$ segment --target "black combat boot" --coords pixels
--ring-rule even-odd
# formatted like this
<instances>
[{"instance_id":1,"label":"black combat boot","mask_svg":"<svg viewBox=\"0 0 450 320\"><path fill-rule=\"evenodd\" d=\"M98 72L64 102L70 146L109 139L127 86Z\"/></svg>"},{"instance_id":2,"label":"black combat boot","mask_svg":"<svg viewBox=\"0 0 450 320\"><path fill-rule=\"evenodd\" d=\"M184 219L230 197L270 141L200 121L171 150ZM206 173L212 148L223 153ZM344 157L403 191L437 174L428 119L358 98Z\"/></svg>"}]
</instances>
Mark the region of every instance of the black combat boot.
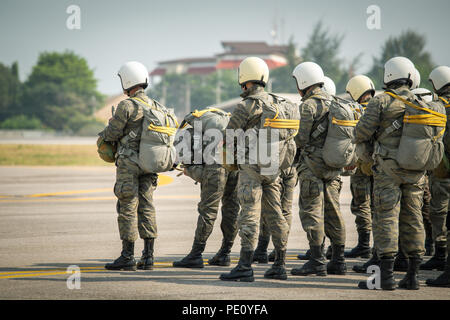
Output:
<instances>
[{"instance_id":1,"label":"black combat boot","mask_svg":"<svg viewBox=\"0 0 450 320\"><path fill-rule=\"evenodd\" d=\"M433 239L432 234L432 230L431 226L428 225L430 224L424 223L425 229L425 236L426 234L425 243L425 247L426 253L425 251L425 256L434 256L435 252L435 248Z\"/></svg>"},{"instance_id":2,"label":"black combat boot","mask_svg":"<svg viewBox=\"0 0 450 320\"><path fill-rule=\"evenodd\" d=\"M208 260L208 264L210 265L223 266L230 266L231 262L230 261L230 254L233 243L232 241L228 241L222 240L222 245L220 249L216 254L215 256Z\"/></svg>"},{"instance_id":3,"label":"black combat boot","mask_svg":"<svg viewBox=\"0 0 450 320\"><path fill-rule=\"evenodd\" d=\"M298 254L297 258L300 260L309 260L311 256L311 252L310 249L308 249L305 254Z\"/></svg>"},{"instance_id":4,"label":"black combat boot","mask_svg":"<svg viewBox=\"0 0 450 320\"><path fill-rule=\"evenodd\" d=\"M370 256L371 251L370 244L370 231L359 231L358 234L358 242L357 246L352 249L348 252L344 252L344 256L350 258L359 258L357 257L365 258L369 258Z\"/></svg>"},{"instance_id":5,"label":"black combat boot","mask_svg":"<svg viewBox=\"0 0 450 320\"><path fill-rule=\"evenodd\" d=\"M380 259L380 283L381 289L386 290L395 290L395 282L393 274L394 259L390 257L388 258L384 257ZM360 281L357 286L361 289L369 289L367 286L367 281Z\"/></svg>"},{"instance_id":6,"label":"black combat boot","mask_svg":"<svg viewBox=\"0 0 450 320\"><path fill-rule=\"evenodd\" d=\"M408 270L409 261L408 257L406 257L402 250L399 248L400 249L398 253L395 258L394 263L394 271L405 272L409 271Z\"/></svg>"},{"instance_id":7,"label":"black combat boot","mask_svg":"<svg viewBox=\"0 0 450 320\"><path fill-rule=\"evenodd\" d=\"M408 268L407 272L405 276L399 283L398 287L401 288L411 290L419 290L419 284L418 275L420 264L422 260L421 258L413 257L415 258L410 257L409 260Z\"/></svg>"},{"instance_id":8,"label":"black combat boot","mask_svg":"<svg viewBox=\"0 0 450 320\"><path fill-rule=\"evenodd\" d=\"M421 270L432 270L437 269L435 270L443 271L445 267L446 251L446 244L441 242L436 242L435 245L435 253L433 257L423 264L420 267Z\"/></svg>"},{"instance_id":9,"label":"black combat boot","mask_svg":"<svg viewBox=\"0 0 450 320\"><path fill-rule=\"evenodd\" d=\"M354 265L352 269L354 271L358 273L365 273L367 272L367 268L372 265L378 265L380 264L380 260L374 247L372 250L372 257L365 263L361 265Z\"/></svg>"},{"instance_id":10,"label":"black combat boot","mask_svg":"<svg viewBox=\"0 0 450 320\"><path fill-rule=\"evenodd\" d=\"M341 275L345 275L347 270L347 269L344 257L344 245L332 245L332 255L331 260L327 265L327 273L330 274Z\"/></svg>"},{"instance_id":11,"label":"black combat boot","mask_svg":"<svg viewBox=\"0 0 450 320\"><path fill-rule=\"evenodd\" d=\"M274 248L270 254L269 253L268 259L270 262L274 262L276 257L276 251Z\"/></svg>"},{"instance_id":12,"label":"black combat boot","mask_svg":"<svg viewBox=\"0 0 450 320\"><path fill-rule=\"evenodd\" d=\"M253 270L251 264L253 260L253 250L249 250L249 251L241 249L239 262L236 267L232 269L229 273L225 273L220 275L220 279L223 281L233 281L250 282L254 282L254 277Z\"/></svg>"},{"instance_id":13,"label":"black combat boot","mask_svg":"<svg viewBox=\"0 0 450 320\"><path fill-rule=\"evenodd\" d=\"M291 274L294 275L306 276L308 275L315 274L318 276L326 276L326 271L322 247L320 246L311 246L311 257L309 261L304 264L301 268L295 268L291 270Z\"/></svg>"},{"instance_id":14,"label":"black combat boot","mask_svg":"<svg viewBox=\"0 0 450 320\"><path fill-rule=\"evenodd\" d=\"M146 270L151 270L153 269L154 261L153 255L154 249L154 238L147 238L149 239L144 239L144 248L142 252L142 256L140 260L137 264L137 268L139 269Z\"/></svg>"},{"instance_id":15,"label":"black combat boot","mask_svg":"<svg viewBox=\"0 0 450 320\"><path fill-rule=\"evenodd\" d=\"M427 279L425 283L429 286L436 287L449 287L450 289L450 254L447 255L447 260L444 272L441 274L435 279Z\"/></svg>"},{"instance_id":16,"label":"black combat boot","mask_svg":"<svg viewBox=\"0 0 450 320\"><path fill-rule=\"evenodd\" d=\"M275 259L273 264L272 267L265 272L264 277L273 279L286 280L287 276L285 266L286 250L275 250Z\"/></svg>"},{"instance_id":17,"label":"black combat boot","mask_svg":"<svg viewBox=\"0 0 450 320\"><path fill-rule=\"evenodd\" d=\"M332 247L333 246L329 245L325 254L326 259L330 260L332 256Z\"/></svg>"},{"instance_id":18,"label":"black combat boot","mask_svg":"<svg viewBox=\"0 0 450 320\"><path fill-rule=\"evenodd\" d=\"M125 240L123 240L122 243L122 249L121 256L111 263L107 263L105 266L106 269L111 270L116 270L135 271L136 269L136 262L134 258L134 242Z\"/></svg>"},{"instance_id":19,"label":"black combat boot","mask_svg":"<svg viewBox=\"0 0 450 320\"><path fill-rule=\"evenodd\" d=\"M205 248L206 243L202 243L195 241L194 242L191 251L187 256L182 259L183 260L173 262L173 267L194 268L204 268L203 259L202 254Z\"/></svg>"},{"instance_id":20,"label":"black combat boot","mask_svg":"<svg viewBox=\"0 0 450 320\"><path fill-rule=\"evenodd\" d=\"M268 259L267 249L269 244L269 239L261 237L259 237L258 242L257 248L255 249L253 257L253 262L257 262L261 264L267 264L269 260Z\"/></svg>"}]
</instances>

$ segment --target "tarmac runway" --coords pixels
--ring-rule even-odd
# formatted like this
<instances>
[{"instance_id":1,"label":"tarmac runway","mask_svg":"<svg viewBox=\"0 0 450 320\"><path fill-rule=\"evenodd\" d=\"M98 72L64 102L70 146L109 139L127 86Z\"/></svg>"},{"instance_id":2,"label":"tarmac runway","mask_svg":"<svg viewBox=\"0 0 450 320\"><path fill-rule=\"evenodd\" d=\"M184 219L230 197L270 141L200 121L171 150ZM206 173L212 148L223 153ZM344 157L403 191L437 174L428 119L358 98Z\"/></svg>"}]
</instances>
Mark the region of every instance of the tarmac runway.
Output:
<instances>
[{"instance_id":1,"label":"tarmac runway","mask_svg":"<svg viewBox=\"0 0 450 320\"><path fill-rule=\"evenodd\" d=\"M163 174L160 178L160 185L155 193L159 234L155 247L156 266L154 270L130 272L104 270L104 264L116 258L121 250L115 208L115 199L112 191L115 177L114 167L0 167L0 299L229 299L234 300L257 299L417 299L450 299L450 289L425 287L425 279L438 276L438 271L421 271L420 278L422 286L419 291L396 290L391 292L376 290L361 290L357 288L358 281L367 279L368 275L351 272L351 265L365 261L361 259L347 259L349 272L346 276L302 277L289 275L288 280L282 281L263 279L263 273L270 265L255 264L256 281L252 283L224 282L219 280L219 274L230 271L230 267L218 267L205 265L204 269L180 269L171 267L171 262L182 257L189 252L192 243L197 217L197 203L199 199L199 187L186 177L176 177L176 173ZM288 245L287 271L304 263L296 259L297 253L307 250L307 240L298 217L298 189L295 195L293 222ZM348 178L344 178L341 205L347 228L347 249L355 247L357 238L354 220L349 207L351 199ZM208 243L203 258L208 259L219 249L221 241L220 214ZM75 283L67 269L70 265L81 270L80 288L70 289ZM240 249L240 240L238 235L232 253L234 266ZM138 240L135 253L138 258L144 244ZM396 280L403 278L403 273L396 273Z\"/></svg>"}]
</instances>

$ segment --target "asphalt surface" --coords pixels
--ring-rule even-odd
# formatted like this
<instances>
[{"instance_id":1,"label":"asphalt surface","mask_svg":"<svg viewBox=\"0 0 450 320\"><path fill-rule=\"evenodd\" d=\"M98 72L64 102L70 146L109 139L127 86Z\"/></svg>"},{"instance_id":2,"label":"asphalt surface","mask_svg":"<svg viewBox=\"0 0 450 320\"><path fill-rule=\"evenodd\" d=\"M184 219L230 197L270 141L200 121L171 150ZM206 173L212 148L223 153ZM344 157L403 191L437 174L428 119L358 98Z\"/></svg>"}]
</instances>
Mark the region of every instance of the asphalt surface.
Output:
<instances>
[{"instance_id":1,"label":"asphalt surface","mask_svg":"<svg viewBox=\"0 0 450 320\"><path fill-rule=\"evenodd\" d=\"M286 281L267 280L262 277L269 265L254 265L256 281L252 283L223 282L218 279L220 274L229 271L231 267L215 267L206 265L204 269L177 269L171 267L171 262L186 255L191 248L197 217L196 207L199 199L199 187L186 177L176 177L175 173L165 174L155 194L159 235L156 242L156 265L154 270L130 272L104 270L103 265L119 256L121 248L116 220L115 201L112 191L114 180L114 167L0 167L0 299L230 299L234 300L261 299L450 299L450 289L426 287L424 283L425 279L438 276L438 271L422 271L420 277L422 288L418 291L397 290L390 292L375 290L361 290L357 288L358 281L367 279L367 275L350 272L345 276L309 277L290 276ZM299 221L297 204L295 199L293 222L289 240L287 268L297 267L304 263L294 257L307 249L307 240ZM348 178L344 178L341 205L347 228L347 249L352 248L356 243L357 238L354 220L349 208L351 198ZM221 241L220 217L208 242L204 258L209 258L219 249ZM70 274L65 271L72 264L81 269L80 289L69 289L67 283ZM232 251L234 266L240 247L240 241L238 236ZM347 259L348 270L356 263L362 263L364 259ZM143 244L139 240L136 244L136 256L139 257ZM403 278L403 273L396 273L396 280Z\"/></svg>"}]
</instances>

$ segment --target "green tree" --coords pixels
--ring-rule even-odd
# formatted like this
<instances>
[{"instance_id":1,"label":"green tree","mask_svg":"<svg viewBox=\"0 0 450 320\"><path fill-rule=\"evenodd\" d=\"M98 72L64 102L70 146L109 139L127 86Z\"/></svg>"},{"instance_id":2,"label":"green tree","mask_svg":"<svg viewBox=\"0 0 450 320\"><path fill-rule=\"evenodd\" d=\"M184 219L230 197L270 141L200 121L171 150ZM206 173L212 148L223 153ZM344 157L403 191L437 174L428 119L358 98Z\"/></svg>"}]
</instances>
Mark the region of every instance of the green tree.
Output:
<instances>
[{"instance_id":1,"label":"green tree","mask_svg":"<svg viewBox=\"0 0 450 320\"><path fill-rule=\"evenodd\" d=\"M336 83L337 93L345 92L345 87L349 77L349 71L344 66L344 61L339 56L339 51L345 35L336 34L332 34L329 29L325 27L321 21L318 21L315 25L306 45L301 52L302 59L305 61L311 61L316 63L322 67L325 75L329 77ZM358 61L354 60L349 69Z\"/></svg>"},{"instance_id":2,"label":"green tree","mask_svg":"<svg viewBox=\"0 0 450 320\"><path fill-rule=\"evenodd\" d=\"M24 85L24 92L22 102L22 112L26 115L32 117L37 117L44 125L57 130L71 131L76 132L80 127L80 123L72 119L85 119L87 123L92 120L92 114L101 104L103 97L97 90L97 82L94 76L93 70L90 69L86 60L72 52L67 51L63 53L51 52L47 52L40 54L37 64L33 68L32 72L28 79Z\"/></svg>"},{"instance_id":3,"label":"green tree","mask_svg":"<svg viewBox=\"0 0 450 320\"><path fill-rule=\"evenodd\" d=\"M17 62L14 62L11 67L6 66L0 63L0 122L6 118L11 116L17 108L18 104L20 89L21 85L18 74L18 66Z\"/></svg>"},{"instance_id":4,"label":"green tree","mask_svg":"<svg viewBox=\"0 0 450 320\"><path fill-rule=\"evenodd\" d=\"M415 65L421 75L421 86L432 90L432 86L427 80L429 74L435 65L432 60L431 55L428 51L425 50L426 44L426 37L423 35L411 30L406 30L396 37L392 36L388 38L381 48L381 53L378 57L374 57L372 67L368 75L374 82L377 88L383 87L384 65L386 61L395 56L403 56L409 58Z\"/></svg>"}]
</instances>

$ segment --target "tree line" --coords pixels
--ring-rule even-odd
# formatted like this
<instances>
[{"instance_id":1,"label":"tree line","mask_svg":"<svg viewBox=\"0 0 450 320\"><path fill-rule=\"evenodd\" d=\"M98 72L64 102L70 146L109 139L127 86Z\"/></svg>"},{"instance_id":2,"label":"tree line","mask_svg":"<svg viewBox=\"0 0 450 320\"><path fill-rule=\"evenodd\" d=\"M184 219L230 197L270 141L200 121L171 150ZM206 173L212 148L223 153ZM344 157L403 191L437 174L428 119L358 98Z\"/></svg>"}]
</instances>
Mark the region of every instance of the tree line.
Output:
<instances>
[{"instance_id":1,"label":"tree line","mask_svg":"<svg viewBox=\"0 0 450 320\"><path fill-rule=\"evenodd\" d=\"M56 130L76 134L95 134L103 128L104 124L93 117L94 112L103 104L104 97L97 89L97 81L92 70L85 59L70 51L62 52L45 52L40 54L37 62L28 78L22 83L19 79L18 70L19 66L16 62L9 66L0 63L0 129L37 129ZM271 71L271 90L276 93L296 93L297 89L291 75L296 65L302 61L313 61L321 66L325 74L335 81L338 93L344 93L346 84L351 77L355 75L355 70L360 70L360 61L362 54L358 52L349 60L341 57L341 46L345 39L344 35L331 32L321 21L314 26L308 40L298 55L297 46L292 37L289 41L287 53L287 65ZM158 100L164 99L167 106L175 109L178 114L185 114L187 105L192 110L214 105L218 100L225 101L239 96L241 90L237 84L237 70L221 70L208 75L168 74L158 83L151 86L146 92L149 96ZM422 76L422 87L432 89L429 83L426 79L435 65L430 54L426 49L426 36L411 30L407 30L398 35L389 37L381 47L379 55L373 57L372 67L365 73L374 81L377 89L381 89L383 78L383 65L389 58L400 55L408 57L416 65Z\"/></svg>"}]
</instances>

